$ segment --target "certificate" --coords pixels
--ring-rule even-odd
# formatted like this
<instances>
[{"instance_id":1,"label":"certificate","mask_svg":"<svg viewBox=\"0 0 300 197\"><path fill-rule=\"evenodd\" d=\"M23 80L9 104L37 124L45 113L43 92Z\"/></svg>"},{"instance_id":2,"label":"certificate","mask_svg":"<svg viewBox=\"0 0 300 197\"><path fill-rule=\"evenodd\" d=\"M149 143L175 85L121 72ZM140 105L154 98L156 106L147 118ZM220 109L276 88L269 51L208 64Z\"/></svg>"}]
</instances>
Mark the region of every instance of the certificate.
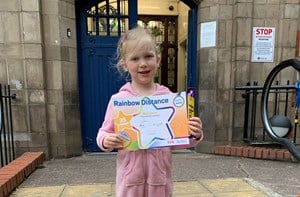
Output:
<instances>
[{"instance_id":1,"label":"certificate","mask_svg":"<svg viewBox=\"0 0 300 197\"><path fill-rule=\"evenodd\" d=\"M140 97L116 98L112 98L113 111L114 115L114 127L115 131L123 140L124 149L129 150L145 149L169 146L185 145L189 143L188 120L187 116L186 93L184 92L180 92L178 93L172 93L163 95Z\"/></svg>"}]
</instances>

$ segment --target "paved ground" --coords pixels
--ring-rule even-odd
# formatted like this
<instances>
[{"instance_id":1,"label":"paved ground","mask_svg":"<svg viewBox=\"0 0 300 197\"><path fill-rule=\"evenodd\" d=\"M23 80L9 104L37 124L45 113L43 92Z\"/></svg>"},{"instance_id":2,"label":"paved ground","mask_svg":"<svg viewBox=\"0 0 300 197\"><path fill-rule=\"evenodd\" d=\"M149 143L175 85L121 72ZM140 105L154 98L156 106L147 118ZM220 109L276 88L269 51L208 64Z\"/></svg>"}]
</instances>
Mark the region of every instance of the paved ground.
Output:
<instances>
[{"instance_id":1,"label":"paved ground","mask_svg":"<svg viewBox=\"0 0 300 197\"><path fill-rule=\"evenodd\" d=\"M223 196L275 196L294 197L300 193L300 163L289 162L262 160L195 153L191 151L176 151L173 155L174 196ZM81 156L67 159L61 159L46 161L42 167L38 169L23 182L11 196L16 197L75 197L80 196L84 197L109 196L114 196L115 166L116 154L94 153L86 153Z\"/></svg>"}]
</instances>

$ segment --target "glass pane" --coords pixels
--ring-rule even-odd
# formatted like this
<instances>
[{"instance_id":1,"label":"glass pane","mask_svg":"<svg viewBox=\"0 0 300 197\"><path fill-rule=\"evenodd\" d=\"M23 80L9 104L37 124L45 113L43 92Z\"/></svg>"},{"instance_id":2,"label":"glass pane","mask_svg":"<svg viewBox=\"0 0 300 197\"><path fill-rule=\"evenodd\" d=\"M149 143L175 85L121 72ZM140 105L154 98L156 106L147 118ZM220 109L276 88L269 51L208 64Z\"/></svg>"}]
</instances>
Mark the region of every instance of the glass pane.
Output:
<instances>
[{"instance_id":1,"label":"glass pane","mask_svg":"<svg viewBox=\"0 0 300 197\"><path fill-rule=\"evenodd\" d=\"M87 34L90 35L96 35L96 18L94 17L87 17Z\"/></svg>"},{"instance_id":2,"label":"glass pane","mask_svg":"<svg viewBox=\"0 0 300 197\"><path fill-rule=\"evenodd\" d=\"M129 29L129 19L127 18L122 18L120 19L121 29L121 35L128 31Z\"/></svg>"},{"instance_id":3,"label":"glass pane","mask_svg":"<svg viewBox=\"0 0 300 197\"><path fill-rule=\"evenodd\" d=\"M107 34L107 18L99 18L99 35L104 36L108 35Z\"/></svg>"},{"instance_id":4,"label":"glass pane","mask_svg":"<svg viewBox=\"0 0 300 197\"><path fill-rule=\"evenodd\" d=\"M159 66L159 70L158 68L157 73L154 79L154 82L162 84L160 83L162 83L161 80L161 76L160 78L161 74L161 70Z\"/></svg>"},{"instance_id":5,"label":"glass pane","mask_svg":"<svg viewBox=\"0 0 300 197\"><path fill-rule=\"evenodd\" d=\"M101 15L117 15L117 12L116 3L114 3L115 6L110 5L109 4L108 9L107 11L107 7L108 6L104 5L100 7L99 6L98 13Z\"/></svg>"},{"instance_id":6,"label":"glass pane","mask_svg":"<svg viewBox=\"0 0 300 197\"><path fill-rule=\"evenodd\" d=\"M168 51L168 84L171 86L175 85L174 84L175 78L174 74L175 70L175 52L174 48L169 48Z\"/></svg>"},{"instance_id":7,"label":"glass pane","mask_svg":"<svg viewBox=\"0 0 300 197\"><path fill-rule=\"evenodd\" d=\"M174 44L175 42L175 36L176 32L175 27L175 22L169 21L168 26L168 41L170 44Z\"/></svg>"},{"instance_id":8,"label":"glass pane","mask_svg":"<svg viewBox=\"0 0 300 197\"><path fill-rule=\"evenodd\" d=\"M109 10L108 14L111 15L115 15L116 16L118 14L117 9L117 0L109 0Z\"/></svg>"},{"instance_id":9,"label":"glass pane","mask_svg":"<svg viewBox=\"0 0 300 197\"><path fill-rule=\"evenodd\" d=\"M145 28L147 28L147 24L142 21L143 20L138 20L137 24L138 22L138 26Z\"/></svg>"},{"instance_id":10,"label":"glass pane","mask_svg":"<svg viewBox=\"0 0 300 197\"><path fill-rule=\"evenodd\" d=\"M90 15L95 15L96 13L96 6L92 6L88 11L87 9L87 13L88 17Z\"/></svg>"},{"instance_id":11,"label":"glass pane","mask_svg":"<svg viewBox=\"0 0 300 197\"><path fill-rule=\"evenodd\" d=\"M128 16L129 12L128 14L128 1L126 0L120 0L120 15L124 15Z\"/></svg>"},{"instance_id":12,"label":"glass pane","mask_svg":"<svg viewBox=\"0 0 300 197\"><path fill-rule=\"evenodd\" d=\"M106 8L106 1L102 1L102 2L98 4L98 14L103 15L107 15Z\"/></svg>"},{"instance_id":13,"label":"glass pane","mask_svg":"<svg viewBox=\"0 0 300 197\"><path fill-rule=\"evenodd\" d=\"M113 36L118 36L118 18L110 18L110 33L111 31L110 35Z\"/></svg>"},{"instance_id":14,"label":"glass pane","mask_svg":"<svg viewBox=\"0 0 300 197\"><path fill-rule=\"evenodd\" d=\"M154 37L157 44L160 44L164 42L164 28L165 30L163 22L159 21L149 21L147 25L147 27L150 31Z\"/></svg>"}]
</instances>

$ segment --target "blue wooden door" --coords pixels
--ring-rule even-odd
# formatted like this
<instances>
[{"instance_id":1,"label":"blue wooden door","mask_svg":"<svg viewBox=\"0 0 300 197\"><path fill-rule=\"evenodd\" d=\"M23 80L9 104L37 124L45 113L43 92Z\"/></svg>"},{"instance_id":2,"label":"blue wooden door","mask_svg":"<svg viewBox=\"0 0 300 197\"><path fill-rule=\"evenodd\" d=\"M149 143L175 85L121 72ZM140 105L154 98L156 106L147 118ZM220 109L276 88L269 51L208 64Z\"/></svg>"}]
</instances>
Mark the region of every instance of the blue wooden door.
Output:
<instances>
[{"instance_id":1,"label":"blue wooden door","mask_svg":"<svg viewBox=\"0 0 300 197\"><path fill-rule=\"evenodd\" d=\"M137 21L137 0L83 0L76 4L78 41L78 59L79 89L81 124L82 138L84 151L99 151L95 140L98 131L103 121L109 99L112 94L116 93L124 82L120 77L114 67L116 61L114 57L116 52L117 43L121 35L130 28L136 25Z\"/></svg>"}]
</instances>

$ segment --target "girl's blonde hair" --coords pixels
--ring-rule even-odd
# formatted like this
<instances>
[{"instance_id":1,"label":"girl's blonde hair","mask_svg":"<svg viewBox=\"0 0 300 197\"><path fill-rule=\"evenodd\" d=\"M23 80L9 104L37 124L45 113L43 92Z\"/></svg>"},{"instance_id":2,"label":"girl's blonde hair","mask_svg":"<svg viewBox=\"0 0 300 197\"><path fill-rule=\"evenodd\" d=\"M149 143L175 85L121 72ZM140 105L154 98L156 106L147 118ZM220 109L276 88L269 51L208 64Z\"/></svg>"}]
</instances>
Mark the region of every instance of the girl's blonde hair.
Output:
<instances>
[{"instance_id":1,"label":"girl's blonde hair","mask_svg":"<svg viewBox=\"0 0 300 197\"><path fill-rule=\"evenodd\" d=\"M125 79L128 78L128 74L124 69L123 67L125 63L125 56L127 52L128 54L127 44L130 40L136 42L136 46L135 49L138 50L144 49L155 50L157 56L159 56L160 52L159 48L156 44L155 40L150 31L146 29L139 26L136 27L132 29L131 29L121 36L118 43L116 55L117 61L116 67L119 72L123 78L125 75Z\"/></svg>"}]
</instances>

